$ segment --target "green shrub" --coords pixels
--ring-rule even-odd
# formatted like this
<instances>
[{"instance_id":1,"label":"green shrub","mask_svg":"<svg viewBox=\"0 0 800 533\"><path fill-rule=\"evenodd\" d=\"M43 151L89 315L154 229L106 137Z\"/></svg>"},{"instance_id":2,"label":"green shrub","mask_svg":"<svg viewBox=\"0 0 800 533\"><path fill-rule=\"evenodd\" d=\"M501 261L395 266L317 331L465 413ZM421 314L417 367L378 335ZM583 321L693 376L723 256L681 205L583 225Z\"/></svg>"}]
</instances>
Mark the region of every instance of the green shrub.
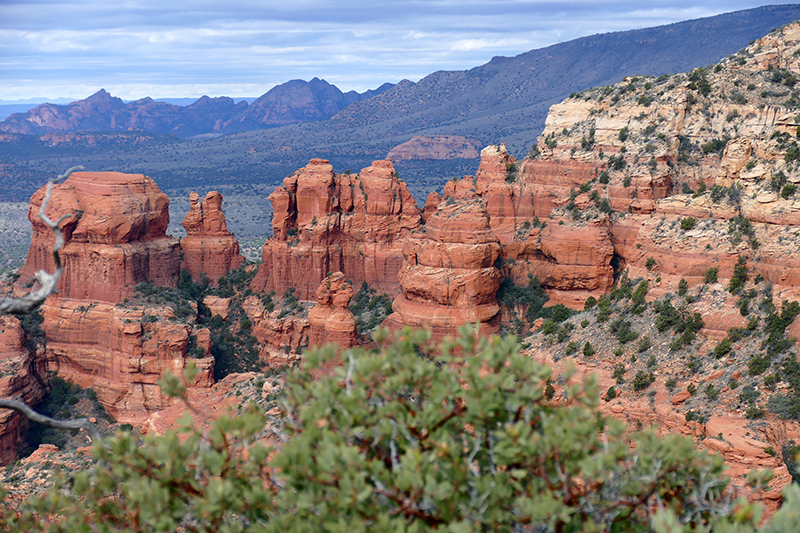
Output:
<instances>
[{"instance_id":1,"label":"green shrub","mask_svg":"<svg viewBox=\"0 0 800 533\"><path fill-rule=\"evenodd\" d=\"M639 391L643 389L648 387L655 379L654 373L649 373L639 370L633 379L632 384L634 390Z\"/></svg>"},{"instance_id":2,"label":"green shrub","mask_svg":"<svg viewBox=\"0 0 800 533\"><path fill-rule=\"evenodd\" d=\"M476 341L471 331L459 339L464 357L432 359L423 348L427 341L419 334L404 333L404 339L375 353L357 350L345 354L343 367L330 366L337 356L333 349L310 352L301 366L287 374L284 420L288 439L274 455L257 438L267 423L264 413L252 405L236 416L221 417L206 431L185 424L179 431L139 441L131 433L118 433L92 452L104 465L62 477L46 497L22 501L16 513L0 509L0 529L78 531L118 529L172 531L183 529L198 531L511 531L523 525L537 531L672 531L666 524L684 524L691 530L730 530L735 517L737 532L755 531L760 515L744 500L730 501L722 458L697 450L691 440L677 436L662 440L649 431L628 433L623 424L597 414L598 392L595 383L567 388L568 401L555 405L544 396L548 369L519 354L519 345L511 338ZM772 520L776 528L789 527L782 508ZM784 507L795 508L800 495L787 491ZM169 378L169 391L180 393L179 379Z\"/></svg>"},{"instance_id":3,"label":"green shrub","mask_svg":"<svg viewBox=\"0 0 800 533\"><path fill-rule=\"evenodd\" d=\"M682 231L689 231L695 227L696 223L696 219L693 217L687 217L682 219L681 218L680 226Z\"/></svg>"},{"instance_id":4,"label":"green shrub","mask_svg":"<svg viewBox=\"0 0 800 533\"><path fill-rule=\"evenodd\" d=\"M719 396L720 392L719 390L715 388L713 384L709 383L706 387L704 393L705 391L706 396L712 401L716 400Z\"/></svg>"},{"instance_id":5,"label":"green shrub","mask_svg":"<svg viewBox=\"0 0 800 533\"><path fill-rule=\"evenodd\" d=\"M584 345L583 350L583 354L585 357L589 357L593 356L596 352L592 346L588 341Z\"/></svg>"},{"instance_id":6,"label":"green shrub","mask_svg":"<svg viewBox=\"0 0 800 533\"><path fill-rule=\"evenodd\" d=\"M716 267L712 267L705 271L705 279L707 283L716 283L718 280L718 268Z\"/></svg>"},{"instance_id":7,"label":"green shrub","mask_svg":"<svg viewBox=\"0 0 800 533\"><path fill-rule=\"evenodd\" d=\"M746 256L740 256L734 268L733 276L730 281L728 289L732 294L736 294L745 284L748 278L747 268L746 264L747 258Z\"/></svg>"},{"instance_id":8,"label":"green shrub","mask_svg":"<svg viewBox=\"0 0 800 533\"><path fill-rule=\"evenodd\" d=\"M649 257L646 261L645 266L648 271L650 271L656 266L656 262L654 258L653 257Z\"/></svg>"}]
</instances>

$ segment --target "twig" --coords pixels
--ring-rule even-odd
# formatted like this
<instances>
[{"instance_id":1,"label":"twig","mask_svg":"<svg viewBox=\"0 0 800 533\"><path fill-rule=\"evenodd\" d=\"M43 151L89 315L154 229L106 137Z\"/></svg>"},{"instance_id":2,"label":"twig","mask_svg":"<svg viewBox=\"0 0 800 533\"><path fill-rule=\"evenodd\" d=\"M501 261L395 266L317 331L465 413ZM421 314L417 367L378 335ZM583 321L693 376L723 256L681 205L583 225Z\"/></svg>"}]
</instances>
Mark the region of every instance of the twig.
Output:
<instances>
[{"instance_id":1,"label":"twig","mask_svg":"<svg viewBox=\"0 0 800 533\"><path fill-rule=\"evenodd\" d=\"M40 270L34 273L34 279L39 283L39 288L30 292L24 296L17 298L7 298L0 301L0 314L26 315L31 313L38 308L49 295L57 292L56 287L60 277L63 272L63 267L60 260L59 253L64 244L62 232L59 226L61 222L72 215L72 213L62 215L55 221L50 220L45 213L46 208L51 196L54 183L67 178L75 171L84 170L83 166L75 166L56 178L48 181L46 193L38 214L40 220L52 230L55 238L55 243L52 251L54 260L55 270L51 275L44 270Z\"/></svg>"},{"instance_id":2,"label":"twig","mask_svg":"<svg viewBox=\"0 0 800 533\"><path fill-rule=\"evenodd\" d=\"M76 429L85 429L93 442L101 439L101 435L95 426L89 420L85 418L69 420L57 420L38 413L19 400L4 399L0 399L0 408L12 409L18 411L28 419L43 425L57 429L67 430Z\"/></svg>"}]
</instances>

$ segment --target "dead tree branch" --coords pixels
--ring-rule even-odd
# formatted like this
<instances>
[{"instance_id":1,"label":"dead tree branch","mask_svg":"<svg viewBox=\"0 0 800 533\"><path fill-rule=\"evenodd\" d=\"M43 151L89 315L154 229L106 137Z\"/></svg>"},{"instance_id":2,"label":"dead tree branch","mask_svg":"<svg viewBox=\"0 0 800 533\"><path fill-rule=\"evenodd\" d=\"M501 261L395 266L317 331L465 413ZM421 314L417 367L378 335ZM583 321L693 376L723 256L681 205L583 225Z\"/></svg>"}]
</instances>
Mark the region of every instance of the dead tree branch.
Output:
<instances>
[{"instance_id":1,"label":"dead tree branch","mask_svg":"<svg viewBox=\"0 0 800 533\"><path fill-rule=\"evenodd\" d=\"M49 295L57 292L56 287L63 270L59 256L59 252L64 244L62 232L59 226L61 222L72 215L72 213L62 215L55 221L50 220L45 213L46 208L49 201L54 183L58 182L67 178L75 171L83 170L82 165L71 168L57 178L49 180L45 196L40 208L38 216L42 222L52 229L55 239L53 250L55 269L51 275L44 270L37 271L34 275L34 279L40 287L19 298L8 298L0 300L0 314L24 315L29 314L38 308Z\"/></svg>"},{"instance_id":2,"label":"dead tree branch","mask_svg":"<svg viewBox=\"0 0 800 533\"><path fill-rule=\"evenodd\" d=\"M41 414L35 411L22 402L16 400L6 399L0 399L0 408L12 409L17 411L30 420L46 426L61 430L82 429L86 430L93 442L101 439L101 435L97 429L88 419L84 418L69 420L57 420Z\"/></svg>"},{"instance_id":3,"label":"dead tree branch","mask_svg":"<svg viewBox=\"0 0 800 533\"><path fill-rule=\"evenodd\" d=\"M49 202L54 184L66 179L75 171L83 170L84 166L76 166L71 168L61 175L48 181L46 192L38 213L40 220L52 230L55 238L54 246L52 251L55 267L53 274L48 273L44 270L37 271L34 275L34 280L40 284L38 288L19 298L8 298L0 300L0 314L24 315L29 314L36 310L50 294L56 293L57 283L64 270L60 260L59 253L64 244L64 240L60 226L61 222L72 215L72 213L64 214L53 222L46 214L46 209ZM102 437L96 427L86 418L71 420L56 420L36 412L21 401L10 399L0 399L0 407L17 411L30 420L52 428L65 430L78 429L85 429L93 442L98 440Z\"/></svg>"}]
</instances>

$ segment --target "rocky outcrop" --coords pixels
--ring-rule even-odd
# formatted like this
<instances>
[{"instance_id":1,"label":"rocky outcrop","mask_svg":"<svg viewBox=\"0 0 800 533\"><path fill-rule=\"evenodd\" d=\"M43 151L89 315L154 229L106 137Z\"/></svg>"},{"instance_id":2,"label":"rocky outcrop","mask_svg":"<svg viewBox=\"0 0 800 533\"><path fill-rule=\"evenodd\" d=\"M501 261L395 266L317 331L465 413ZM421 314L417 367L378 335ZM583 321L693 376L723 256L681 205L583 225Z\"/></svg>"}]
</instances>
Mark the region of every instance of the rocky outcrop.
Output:
<instances>
[{"instance_id":1,"label":"rocky outcrop","mask_svg":"<svg viewBox=\"0 0 800 533\"><path fill-rule=\"evenodd\" d=\"M469 198L477 196L485 200L491 228L501 244L502 255L505 265L503 273L519 285L527 284L529 276L536 276L547 290L553 303L562 303L571 307L581 308L586 298L606 293L613 283L613 270L611 263L614 253L608 216L601 214L578 223L569 218L556 217L553 211L567 202L570 195L562 190L567 182L547 183L549 178L529 173L520 175L516 160L502 145L486 147L481 153L481 162L476 176L448 182L444 191L444 198ZM571 178L588 177L580 172L573 172ZM584 199L576 198L577 203Z\"/></svg>"},{"instance_id":2,"label":"rocky outcrop","mask_svg":"<svg viewBox=\"0 0 800 533\"><path fill-rule=\"evenodd\" d=\"M279 295L293 286L299 299L313 299L317 288L329 272L341 271L354 283L366 282L378 290L391 294L398 290L397 275L402 264L402 244L411 231L419 227L421 222L420 212L406 186L397 176L390 160L376 161L359 174L335 174L328 160L312 159L308 165L283 181L283 186L276 189L270 197L273 207L273 238L265 243L262 254L262 264L252 285L254 291L274 290Z\"/></svg>"},{"instance_id":3,"label":"rocky outcrop","mask_svg":"<svg viewBox=\"0 0 800 533\"><path fill-rule=\"evenodd\" d=\"M699 69L687 75L627 79L621 83L580 93L551 108L544 131L530 157L518 164L499 147L485 148L477 178L449 183L444 194L457 196L471 189L486 200L493 230L504 246L503 257L517 262L509 271L514 279L524 279L527 272L539 277L553 298L578 309L587 295L607 289L612 257L621 270L628 269L631 277L647 277L655 294L674 291L681 278L694 285L704 282L707 269L717 268L720 279L729 279L738 258L746 255L751 275L760 275L771 282L781 297L798 299L800 276L793 258L800 226L800 205L796 189L800 181L793 106L779 98L800 74L800 66L793 55L800 47L800 26L792 24L756 43L712 69ZM567 288L570 278L566 264L552 256L543 265L539 258L544 250L527 249L535 255L518 252L530 244L532 234L523 225L537 226L536 221L563 226L562 236L579 235L590 226L603 235L580 236L579 250L594 242L593 251L578 261L585 269L589 255L600 261L579 276L585 280ZM564 267L566 277L547 275L554 266ZM598 281L586 285L593 267ZM536 235L537 242L547 237L544 229Z\"/></svg>"},{"instance_id":4,"label":"rocky outcrop","mask_svg":"<svg viewBox=\"0 0 800 533\"><path fill-rule=\"evenodd\" d=\"M501 275L494 265L500 254L500 244L491 229L485 202L479 198L455 200L451 198L442 203L424 226L408 238L403 250L404 264L399 276L401 294L394 300L392 313L383 324L393 330L404 326L423 327L432 330L434 343L447 335L453 335L462 324L481 322L483 332L492 332L497 330L500 309L496 297Z\"/></svg>"},{"instance_id":5,"label":"rocky outcrop","mask_svg":"<svg viewBox=\"0 0 800 533\"><path fill-rule=\"evenodd\" d=\"M168 199L151 178L138 174L126 174L115 172L75 172L63 183L55 186L46 213L54 220L64 213L74 213L61 224L66 242L60 253L64 271L57 287L61 297L116 303L132 295L138 283L146 281L163 286L176 286L180 265L180 252L178 240L165 234L169 222ZM33 227L33 237L26 263L20 271L20 282L24 283L39 269L53 270L52 250L53 242L52 231L39 220L37 214L44 196L44 187L33 195L28 215Z\"/></svg>"},{"instance_id":6,"label":"rocky outcrop","mask_svg":"<svg viewBox=\"0 0 800 533\"><path fill-rule=\"evenodd\" d=\"M355 317L350 310L349 305L354 293L351 285L347 282L344 274L336 271L325 278L316 291L317 304L308 312L308 321L310 326L309 347L320 346L330 343L336 344L339 349L347 349L357 344L357 337Z\"/></svg>"},{"instance_id":7,"label":"rocky outcrop","mask_svg":"<svg viewBox=\"0 0 800 533\"><path fill-rule=\"evenodd\" d=\"M481 144L476 140L459 136L438 135L434 136L415 136L410 140L391 149L387 157L395 161L408 160L438 160L463 158L470 159L478 157Z\"/></svg>"},{"instance_id":8,"label":"rocky outcrop","mask_svg":"<svg viewBox=\"0 0 800 533\"><path fill-rule=\"evenodd\" d=\"M25 345L25 333L19 320L9 316L0 316L0 397L19 400L30 406L35 406L44 396L46 389L43 378L46 374L42 360L37 358L29 352ZM16 460L17 445L22 441L27 424L22 416L11 410L0 409L0 465L6 465Z\"/></svg>"},{"instance_id":9,"label":"rocky outcrop","mask_svg":"<svg viewBox=\"0 0 800 533\"><path fill-rule=\"evenodd\" d=\"M240 254L238 241L227 228L225 216L222 210L222 194L212 190L201 202L198 194L194 192L190 193L190 210L185 217L181 225L186 229L187 236L181 240L182 268L186 268L194 279L198 279L201 274L205 274L211 281L216 281L230 270L237 268L243 263L244 257Z\"/></svg>"},{"instance_id":10,"label":"rocky outcrop","mask_svg":"<svg viewBox=\"0 0 800 533\"><path fill-rule=\"evenodd\" d=\"M252 334L260 345L259 358L266 366L275 367L283 367L300 361L303 348L309 346L310 332L310 324L305 312L297 314L286 314L275 308L268 309L260 298L250 295L242 304L243 310L252 324Z\"/></svg>"},{"instance_id":11,"label":"rocky outcrop","mask_svg":"<svg viewBox=\"0 0 800 533\"><path fill-rule=\"evenodd\" d=\"M43 327L47 338L47 370L57 371L59 376L82 386L94 388L100 402L118 421L136 423L146 418L150 412L159 410L172 403L172 399L165 396L157 383L167 370L178 376L191 360L200 371L191 387L208 387L213 381L213 356L193 359L188 354L190 336L194 336L196 344L207 354L210 347L208 331L167 320L173 314L172 307L156 308L122 307L105 303L95 303L75 299L60 298L48 300L42 307Z\"/></svg>"}]
</instances>

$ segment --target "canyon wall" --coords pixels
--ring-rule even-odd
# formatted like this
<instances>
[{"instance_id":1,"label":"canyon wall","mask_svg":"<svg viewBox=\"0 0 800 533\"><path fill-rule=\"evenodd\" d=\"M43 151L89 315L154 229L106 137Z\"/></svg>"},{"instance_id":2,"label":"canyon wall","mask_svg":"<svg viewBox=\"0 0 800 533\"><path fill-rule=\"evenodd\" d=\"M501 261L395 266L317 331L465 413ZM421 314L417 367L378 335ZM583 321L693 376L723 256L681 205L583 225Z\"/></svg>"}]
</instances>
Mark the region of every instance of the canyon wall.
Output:
<instances>
[{"instance_id":1,"label":"canyon wall","mask_svg":"<svg viewBox=\"0 0 800 533\"><path fill-rule=\"evenodd\" d=\"M46 391L44 359L31 354L25 344L26 336L19 319L8 316L0 316L0 397L19 400L28 405L36 405L44 396ZM17 459L17 446L22 440L28 423L22 416L12 410L0 409L0 465L6 465Z\"/></svg>"}]
</instances>

